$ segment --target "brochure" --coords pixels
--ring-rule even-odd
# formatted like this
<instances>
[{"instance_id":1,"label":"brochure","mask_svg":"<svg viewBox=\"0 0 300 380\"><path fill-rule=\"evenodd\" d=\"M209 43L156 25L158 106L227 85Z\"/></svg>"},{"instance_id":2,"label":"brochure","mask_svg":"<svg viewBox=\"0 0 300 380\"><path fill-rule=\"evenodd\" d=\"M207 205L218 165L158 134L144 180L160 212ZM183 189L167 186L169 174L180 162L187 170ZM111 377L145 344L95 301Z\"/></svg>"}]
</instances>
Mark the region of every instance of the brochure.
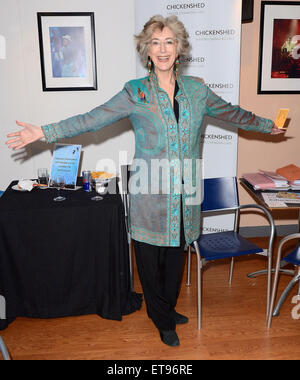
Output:
<instances>
[{"instance_id":1,"label":"brochure","mask_svg":"<svg viewBox=\"0 0 300 380\"><path fill-rule=\"evenodd\" d=\"M280 109L278 112L275 122L274 122L277 127L281 129L285 129L285 125L287 117L289 113L289 109Z\"/></svg>"},{"instance_id":2,"label":"brochure","mask_svg":"<svg viewBox=\"0 0 300 380\"><path fill-rule=\"evenodd\" d=\"M64 184L64 188L69 189L76 189L77 176L79 163L81 154L81 145L61 144L55 144L52 161L49 183L49 187L55 187L63 180Z\"/></svg>"}]
</instances>

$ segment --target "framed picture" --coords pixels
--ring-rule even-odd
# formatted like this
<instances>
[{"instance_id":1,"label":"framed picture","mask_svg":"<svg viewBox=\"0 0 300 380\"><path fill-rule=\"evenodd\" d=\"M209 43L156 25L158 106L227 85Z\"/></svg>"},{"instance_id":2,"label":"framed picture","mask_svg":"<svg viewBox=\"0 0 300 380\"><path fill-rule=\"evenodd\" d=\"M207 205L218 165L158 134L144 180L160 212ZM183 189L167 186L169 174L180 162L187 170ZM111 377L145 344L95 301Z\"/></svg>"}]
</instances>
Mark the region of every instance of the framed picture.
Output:
<instances>
[{"instance_id":1,"label":"framed picture","mask_svg":"<svg viewBox=\"0 0 300 380\"><path fill-rule=\"evenodd\" d=\"M260 51L258 83L258 94L300 94L300 2L282 1L263 1L261 5Z\"/></svg>"},{"instance_id":2,"label":"framed picture","mask_svg":"<svg viewBox=\"0 0 300 380\"><path fill-rule=\"evenodd\" d=\"M43 91L68 91L91 90L97 90L96 58L95 39L94 13L37 13L40 50L41 67Z\"/></svg>"}]
</instances>

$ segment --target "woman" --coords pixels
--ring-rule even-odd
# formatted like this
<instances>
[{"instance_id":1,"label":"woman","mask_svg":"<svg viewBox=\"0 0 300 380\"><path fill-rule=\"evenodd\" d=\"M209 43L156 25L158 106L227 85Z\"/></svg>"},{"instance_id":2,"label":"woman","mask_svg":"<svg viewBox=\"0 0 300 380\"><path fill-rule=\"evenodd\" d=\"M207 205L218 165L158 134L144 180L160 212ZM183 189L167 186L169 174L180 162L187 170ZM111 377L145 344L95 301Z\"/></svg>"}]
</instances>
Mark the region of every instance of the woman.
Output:
<instances>
[{"instance_id":1,"label":"woman","mask_svg":"<svg viewBox=\"0 0 300 380\"><path fill-rule=\"evenodd\" d=\"M136 142L135 158L147 163L149 168L154 160L166 160L170 163L196 162L200 156L200 143L202 120L205 115L215 117L243 129L275 134L282 133L271 120L258 117L238 107L227 103L214 93L198 78L178 75L179 57L186 55L189 47L188 35L183 24L174 16L166 18L154 16L145 25L143 30L136 38L138 51L149 72L148 77L126 83L124 89L106 103L85 114L76 116L60 122L40 127L24 123L17 122L23 129L19 132L8 135L11 139L7 141L8 146L16 150L42 138L51 143L58 139L94 131L127 117L131 120L135 132ZM159 192L155 194L145 191L130 194L130 227L135 249L138 270L145 298L148 314L160 332L163 343L172 346L180 345L175 329L177 324L187 323L189 319L175 311L180 284L184 249L185 244L189 244L200 236L200 202L191 202L193 195L184 190L182 195L175 189L195 182L190 170L183 170L175 164L165 180L170 187L167 193ZM156 180L147 170L140 170L140 176L151 184ZM159 179L158 187L163 185L163 180Z\"/></svg>"}]
</instances>

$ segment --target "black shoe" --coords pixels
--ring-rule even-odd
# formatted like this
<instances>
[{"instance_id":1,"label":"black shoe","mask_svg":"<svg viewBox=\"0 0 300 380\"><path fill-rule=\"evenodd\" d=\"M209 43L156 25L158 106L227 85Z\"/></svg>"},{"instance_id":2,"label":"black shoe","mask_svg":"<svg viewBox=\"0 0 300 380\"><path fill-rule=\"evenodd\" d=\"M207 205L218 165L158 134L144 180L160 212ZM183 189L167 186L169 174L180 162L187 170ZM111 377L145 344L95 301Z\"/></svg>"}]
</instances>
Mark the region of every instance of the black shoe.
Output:
<instances>
[{"instance_id":1,"label":"black shoe","mask_svg":"<svg viewBox=\"0 0 300 380\"><path fill-rule=\"evenodd\" d=\"M188 323L189 320L188 317L185 316L180 314L175 311L175 317L174 317L176 325L177 324L184 324Z\"/></svg>"},{"instance_id":2,"label":"black shoe","mask_svg":"<svg viewBox=\"0 0 300 380\"><path fill-rule=\"evenodd\" d=\"M180 344L179 339L175 330L171 330L167 331L160 331L160 335L162 340L166 345L173 346L179 346Z\"/></svg>"}]
</instances>

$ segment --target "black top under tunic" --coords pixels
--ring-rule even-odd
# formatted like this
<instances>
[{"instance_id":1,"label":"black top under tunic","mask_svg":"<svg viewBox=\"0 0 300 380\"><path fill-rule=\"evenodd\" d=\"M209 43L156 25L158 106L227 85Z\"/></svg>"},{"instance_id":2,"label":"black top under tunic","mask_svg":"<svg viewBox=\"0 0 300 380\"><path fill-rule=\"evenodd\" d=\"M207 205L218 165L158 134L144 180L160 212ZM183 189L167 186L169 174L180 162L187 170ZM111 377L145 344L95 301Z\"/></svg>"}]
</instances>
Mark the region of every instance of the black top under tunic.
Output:
<instances>
[{"instance_id":1,"label":"black top under tunic","mask_svg":"<svg viewBox=\"0 0 300 380\"><path fill-rule=\"evenodd\" d=\"M175 84L174 97L174 113L178 124L179 120L179 104L177 100L176 101L176 96L179 90L178 82L176 80Z\"/></svg>"}]
</instances>

